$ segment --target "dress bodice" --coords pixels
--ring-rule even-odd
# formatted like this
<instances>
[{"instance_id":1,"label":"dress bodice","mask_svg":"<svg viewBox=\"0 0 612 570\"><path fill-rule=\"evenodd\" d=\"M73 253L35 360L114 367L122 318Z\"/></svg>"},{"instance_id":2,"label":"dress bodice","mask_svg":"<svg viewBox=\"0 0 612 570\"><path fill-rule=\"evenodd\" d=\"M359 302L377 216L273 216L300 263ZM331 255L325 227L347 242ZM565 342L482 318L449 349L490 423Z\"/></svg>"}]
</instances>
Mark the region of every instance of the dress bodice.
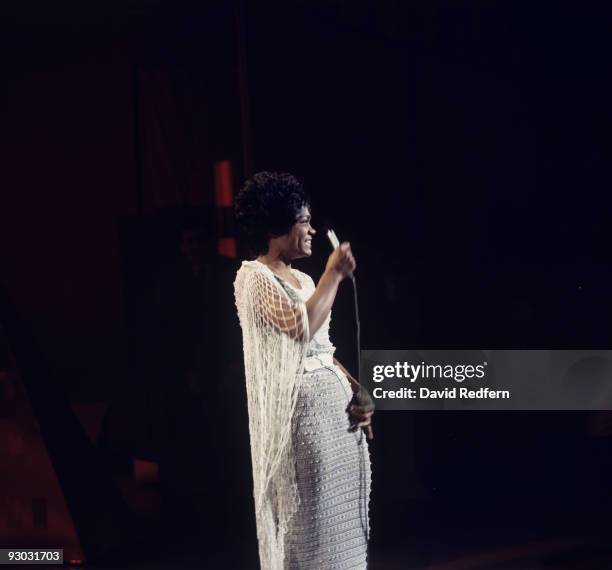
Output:
<instances>
[{"instance_id":1,"label":"dress bodice","mask_svg":"<svg viewBox=\"0 0 612 570\"><path fill-rule=\"evenodd\" d=\"M329 332L331 320L331 310L327 317L321 326L311 338L308 346L306 355L308 362L306 363L307 369L312 369L314 365L330 364L335 351L335 347L332 343L329 336ZM283 279L274 273L266 266L257 261L259 263L270 271L284 286L289 287L294 294L304 303L312 296L315 291L316 287L314 282L310 275L291 267L291 272L295 278L299 281L301 287L297 288L289 282ZM323 362L319 362L321 357L323 357Z\"/></svg>"},{"instance_id":2,"label":"dress bodice","mask_svg":"<svg viewBox=\"0 0 612 570\"><path fill-rule=\"evenodd\" d=\"M311 338L306 356L315 356L324 353L329 353L333 355L335 351L335 347L331 342L329 334L331 319L331 310L321 326ZM297 289L289 283L288 284L295 292L299 296L301 300L305 302L314 294L316 286L312 278L307 274L295 269L291 269L292 273L301 282L301 289Z\"/></svg>"}]
</instances>

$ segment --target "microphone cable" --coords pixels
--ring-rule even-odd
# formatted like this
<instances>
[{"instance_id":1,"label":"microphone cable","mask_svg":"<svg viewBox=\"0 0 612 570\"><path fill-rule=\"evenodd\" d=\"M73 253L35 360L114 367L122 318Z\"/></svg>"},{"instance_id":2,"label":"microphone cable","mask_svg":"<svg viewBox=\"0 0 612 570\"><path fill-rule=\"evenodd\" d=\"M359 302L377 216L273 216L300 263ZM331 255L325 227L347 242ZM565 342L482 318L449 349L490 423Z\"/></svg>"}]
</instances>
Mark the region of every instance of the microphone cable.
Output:
<instances>
[{"instance_id":1,"label":"microphone cable","mask_svg":"<svg viewBox=\"0 0 612 570\"><path fill-rule=\"evenodd\" d=\"M368 483L366 473L366 462L365 453L369 453L367 440L362 427L361 432L361 438L359 443L360 451L360 517L366 542L366 568L369 568L369 518ZM351 273L351 278L353 289L354 311L356 331L357 371L357 380L361 390L360 374L361 370L361 345L360 341L361 331L359 312L357 285L355 276ZM328 228L326 234L331 244L334 249L338 247L340 242L332 228ZM365 447L360 447L365 444ZM363 525L365 520L365 527Z\"/></svg>"},{"instance_id":2,"label":"microphone cable","mask_svg":"<svg viewBox=\"0 0 612 570\"><path fill-rule=\"evenodd\" d=\"M361 508L360 517L362 521L365 521L364 532L366 543L366 569L369 565L369 507L366 471L366 464L365 453L369 453L368 444L364 439L365 437L364 430L362 427L361 434L361 444L366 446L360 452L360 474ZM354 274L351 277L353 289L354 311L356 330L357 370L357 378L361 389L360 373L361 371L361 346L360 341L361 331L359 313L357 284Z\"/></svg>"},{"instance_id":3,"label":"microphone cable","mask_svg":"<svg viewBox=\"0 0 612 570\"><path fill-rule=\"evenodd\" d=\"M360 384L361 361L360 324L358 301L358 296L356 280L355 276L351 274L351 279L353 288L354 306L354 312L356 328L356 341L357 363L357 377Z\"/></svg>"}]
</instances>

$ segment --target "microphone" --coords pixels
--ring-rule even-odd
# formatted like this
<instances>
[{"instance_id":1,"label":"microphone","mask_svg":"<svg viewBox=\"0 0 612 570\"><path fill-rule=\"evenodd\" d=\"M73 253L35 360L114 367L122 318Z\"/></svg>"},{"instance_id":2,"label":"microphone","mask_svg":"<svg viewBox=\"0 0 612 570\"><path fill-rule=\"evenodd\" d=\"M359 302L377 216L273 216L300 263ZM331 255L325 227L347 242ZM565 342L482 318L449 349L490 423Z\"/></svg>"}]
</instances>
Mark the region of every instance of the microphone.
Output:
<instances>
[{"instance_id":1,"label":"microphone","mask_svg":"<svg viewBox=\"0 0 612 570\"><path fill-rule=\"evenodd\" d=\"M329 241L333 249L337 249L339 247L340 243L338 238L336 234L333 229L328 229L327 234L326 234ZM354 276L352 272L348 275L354 282Z\"/></svg>"},{"instance_id":2,"label":"microphone","mask_svg":"<svg viewBox=\"0 0 612 570\"><path fill-rule=\"evenodd\" d=\"M340 244L339 240L333 229L329 229L327 232L327 236L333 249L336 249Z\"/></svg>"}]
</instances>

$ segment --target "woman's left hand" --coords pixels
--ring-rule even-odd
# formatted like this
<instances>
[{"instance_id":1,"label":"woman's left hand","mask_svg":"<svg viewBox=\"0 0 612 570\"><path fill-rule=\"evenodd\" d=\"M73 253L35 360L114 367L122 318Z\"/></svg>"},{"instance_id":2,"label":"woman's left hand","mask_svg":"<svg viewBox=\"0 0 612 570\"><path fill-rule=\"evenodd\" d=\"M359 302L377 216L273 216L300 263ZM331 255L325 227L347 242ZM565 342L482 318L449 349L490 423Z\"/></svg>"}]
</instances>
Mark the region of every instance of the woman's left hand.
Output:
<instances>
[{"instance_id":1,"label":"woman's left hand","mask_svg":"<svg viewBox=\"0 0 612 570\"><path fill-rule=\"evenodd\" d=\"M373 413L374 415L374 404L370 396L363 386L360 386L358 391L355 392L347 410L350 416L354 429L363 428L369 441L373 440L373 432L371 424Z\"/></svg>"},{"instance_id":2,"label":"woman's left hand","mask_svg":"<svg viewBox=\"0 0 612 570\"><path fill-rule=\"evenodd\" d=\"M372 417L374 413L373 411L365 412L363 408L353 405L349 406L349 413L352 419L356 420L357 423L354 423L353 426L356 430L358 428L363 428L366 433L367 438L370 442L374 438L373 433L371 422Z\"/></svg>"}]
</instances>

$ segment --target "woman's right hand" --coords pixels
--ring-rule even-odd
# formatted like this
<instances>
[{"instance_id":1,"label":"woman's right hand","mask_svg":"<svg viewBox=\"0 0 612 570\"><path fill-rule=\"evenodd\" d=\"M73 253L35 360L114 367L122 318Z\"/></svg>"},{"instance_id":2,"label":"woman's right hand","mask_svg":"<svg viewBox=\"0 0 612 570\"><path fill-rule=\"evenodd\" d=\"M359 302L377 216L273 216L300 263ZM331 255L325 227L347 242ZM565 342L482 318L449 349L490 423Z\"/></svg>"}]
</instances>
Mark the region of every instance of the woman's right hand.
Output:
<instances>
[{"instance_id":1,"label":"woman's right hand","mask_svg":"<svg viewBox=\"0 0 612 570\"><path fill-rule=\"evenodd\" d=\"M356 269L356 262L351 250L349 242L343 242L331 253L328 259L326 267L326 271L334 272L338 274L341 280L347 277Z\"/></svg>"}]
</instances>

